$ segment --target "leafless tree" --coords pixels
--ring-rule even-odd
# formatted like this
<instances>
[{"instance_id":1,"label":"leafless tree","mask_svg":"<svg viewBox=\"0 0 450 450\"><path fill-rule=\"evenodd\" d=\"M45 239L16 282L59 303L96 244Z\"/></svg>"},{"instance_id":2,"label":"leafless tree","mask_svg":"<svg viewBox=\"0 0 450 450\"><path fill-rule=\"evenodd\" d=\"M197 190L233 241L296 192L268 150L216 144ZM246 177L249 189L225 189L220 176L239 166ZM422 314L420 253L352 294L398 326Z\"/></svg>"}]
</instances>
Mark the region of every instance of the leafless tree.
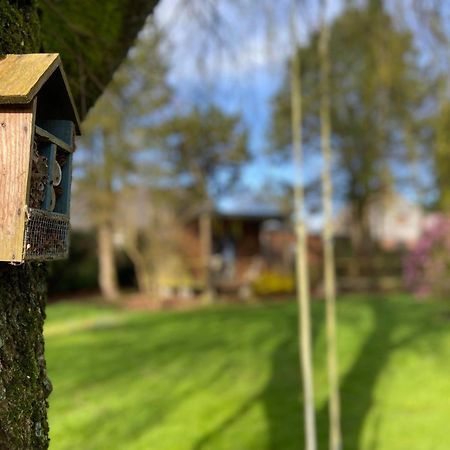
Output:
<instances>
[{"instance_id":1,"label":"leafless tree","mask_svg":"<svg viewBox=\"0 0 450 450\"><path fill-rule=\"evenodd\" d=\"M329 51L330 31L325 16L328 4L327 0L321 0L320 21L319 55L320 65L320 110L322 155L323 159L322 178L323 228L322 234L324 258L324 277L326 308L327 340L327 358L329 389L329 404L330 450L342 450L342 441L340 421L339 378L338 370L336 318L336 288L333 219L333 190L331 172L332 157L331 146L330 90L329 84L330 70L330 56Z\"/></svg>"},{"instance_id":2,"label":"leafless tree","mask_svg":"<svg viewBox=\"0 0 450 450\"><path fill-rule=\"evenodd\" d=\"M314 386L313 377L310 296L309 273L308 267L307 232L304 214L305 207L304 202L303 175L302 161L303 157L302 140L302 95L300 70L301 66L297 26L297 0L292 0L291 27L291 35L293 47L293 52L291 66L291 116L292 138L292 149L296 178L294 183L295 227L297 241L296 250L297 291L299 330L300 328L299 343L301 351L301 369L303 382L305 433L305 450L316 450L317 444L314 397Z\"/></svg>"}]
</instances>

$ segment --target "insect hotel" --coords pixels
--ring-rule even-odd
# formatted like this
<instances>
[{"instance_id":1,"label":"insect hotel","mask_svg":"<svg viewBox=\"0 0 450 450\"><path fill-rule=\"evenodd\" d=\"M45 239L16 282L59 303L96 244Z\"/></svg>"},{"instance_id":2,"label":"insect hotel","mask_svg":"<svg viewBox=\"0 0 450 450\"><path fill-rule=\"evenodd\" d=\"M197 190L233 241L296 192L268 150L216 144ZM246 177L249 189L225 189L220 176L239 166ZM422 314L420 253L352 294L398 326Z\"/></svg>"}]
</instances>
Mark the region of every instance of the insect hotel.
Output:
<instances>
[{"instance_id":1,"label":"insect hotel","mask_svg":"<svg viewBox=\"0 0 450 450\"><path fill-rule=\"evenodd\" d=\"M0 55L0 261L15 263L62 259L68 256L71 177L72 167L72 155L75 148L75 136L80 134L79 120L60 59L59 54Z\"/></svg>"}]
</instances>

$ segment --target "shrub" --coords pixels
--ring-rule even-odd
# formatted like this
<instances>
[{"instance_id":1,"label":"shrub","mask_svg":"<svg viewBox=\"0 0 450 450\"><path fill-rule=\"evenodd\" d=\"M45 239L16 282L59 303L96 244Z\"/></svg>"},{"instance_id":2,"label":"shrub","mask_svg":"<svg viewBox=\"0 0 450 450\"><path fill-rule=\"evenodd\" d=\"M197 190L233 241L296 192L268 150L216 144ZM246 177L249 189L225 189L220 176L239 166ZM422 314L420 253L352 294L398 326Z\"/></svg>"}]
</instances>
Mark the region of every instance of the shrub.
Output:
<instances>
[{"instance_id":1,"label":"shrub","mask_svg":"<svg viewBox=\"0 0 450 450\"><path fill-rule=\"evenodd\" d=\"M423 233L421 237L414 248L406 255L404 263L404 277L407 288L414 292L418 297L423 298L433 295L441 296L450 294L450 218L441 214L437 214L432 216L426 225Z\"/></svg>"},{"instance_id":2,"label":"shrub","mask_svg":"<svg viewBox=\"0 0 450 450\"><path fill-rule=\"evenodd\" d=\"M295 277L291 274L285 274L278 272L267 270L262 272L258 278L252 283L252 289L255 294L262 296L279 294L292 294L295 290Z\"/></svg>"},{"instance_id":3,"label":"shrub","mask_svg":"<svg viewBox=\"0 0 450 450\"><path fill-rule=\"evenodd\" d=\"M69 257L67 260L52 262L48 264L48 291L50 295L72 294L76 294L81 291L89 291L98 290L98 269L97 244L95 232L91 231L72 230L71 235L71 243ZM122 288L136 288L135 275L133 265L127 256L122 252L117 252L116 256L116 260L119 283Z\"/></svg>"}]
</instances>

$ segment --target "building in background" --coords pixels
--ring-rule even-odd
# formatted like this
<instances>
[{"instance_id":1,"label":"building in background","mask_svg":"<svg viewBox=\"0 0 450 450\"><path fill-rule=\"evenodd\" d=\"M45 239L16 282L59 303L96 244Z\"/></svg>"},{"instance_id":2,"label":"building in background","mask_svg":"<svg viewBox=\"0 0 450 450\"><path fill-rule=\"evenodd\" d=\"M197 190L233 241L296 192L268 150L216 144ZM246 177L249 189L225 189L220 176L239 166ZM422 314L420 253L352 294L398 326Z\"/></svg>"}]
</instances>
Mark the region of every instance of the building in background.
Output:
<instances>
[{"instance_id":1,"label":"building in background","mask_svg":"<svg viewBox=\"0 0 450 450\"><path fill-rule=\"evenodd\" d=\"M294 237L289 224L289 217L276 208L271 208L264 205L260 205L244 210L214 210L212 217L212 246L211 271L215 288L220 291L236 291L256 280L263 271L270 267L289 270L292 260L291 256ZM201 279L202 268L200 234L199 218L195 217L186 224L184 231L183 246L187 263L196 279Z\"/></svg>"},{"instance_id":2,"label":"building in background","mask_svg":"<svg viewBox=\"0 0 450 450\"><path fill-rule=\"evenodd\" d=\"M371 240L377 244L381 249L387 251L413 247L421 236L425 222L425 214L421 206L396 193L390 193L381 195L374 195L369 203L368 216L369 231ZM352 227L351 208L348 206L342 209L337 218L335 230L337 236L346 237L350 235Z\"/></svg>"}]
</instances>

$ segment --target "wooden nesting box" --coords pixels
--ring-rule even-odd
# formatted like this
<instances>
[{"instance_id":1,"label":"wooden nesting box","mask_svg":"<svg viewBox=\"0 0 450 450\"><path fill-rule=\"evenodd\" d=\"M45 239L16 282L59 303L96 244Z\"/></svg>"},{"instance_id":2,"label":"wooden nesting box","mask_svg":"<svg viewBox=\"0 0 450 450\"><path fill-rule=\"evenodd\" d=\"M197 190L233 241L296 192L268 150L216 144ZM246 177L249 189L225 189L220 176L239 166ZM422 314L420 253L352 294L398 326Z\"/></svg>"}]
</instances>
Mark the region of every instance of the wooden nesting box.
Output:
<instances>
[{"instance_id":1,"label":"wooden nesting box","mask_svg":"<svg viewBox=\"0 0 450 450\"><path fill-rule=\"evenodd\" d=\"M75 136L80 134L79 120L60 59L58 54L0 55L0 261L21 262L28 260L42 261L67 258L69 245L69 228L72 155L75 148Z\"/></svg>"}]
</instances>

